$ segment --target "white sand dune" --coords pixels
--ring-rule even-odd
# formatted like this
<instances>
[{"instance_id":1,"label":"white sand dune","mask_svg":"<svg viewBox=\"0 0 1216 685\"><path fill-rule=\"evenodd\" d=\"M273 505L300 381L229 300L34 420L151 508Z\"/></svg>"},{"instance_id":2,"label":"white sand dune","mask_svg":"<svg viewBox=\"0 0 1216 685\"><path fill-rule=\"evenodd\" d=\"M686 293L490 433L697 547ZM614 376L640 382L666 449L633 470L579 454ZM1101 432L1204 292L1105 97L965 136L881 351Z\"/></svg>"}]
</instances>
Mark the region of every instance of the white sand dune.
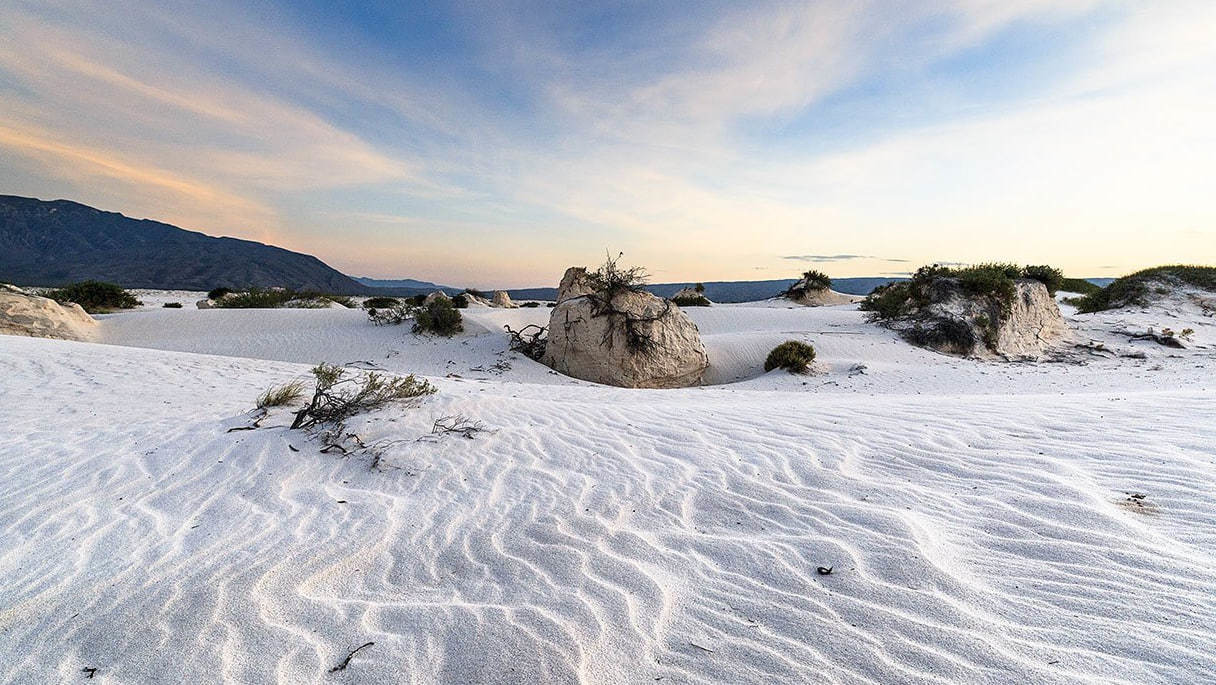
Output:
<instances>
[{"instance_id":1,"label":"white sand dune","mask_svg":"<svg viewBox=\"0 0 1216 685\"><path fill-rule=\"evenodd\" d=\"M89 666L102 682L491 682L1216 683L1216 356L1210 319L1183 312L1198 332L1192 349L1174 350L1117 336L1123 326L1161 325L1159 310L1073 317L1084 335L1145 359L1085 353L1085 365L992 363L957 359L912 348L847 307L807 308L738 305L689 310L702 330L718 382L743 382L673 391L624 390L569 380L506 350L500 325L546 320L548 309L478 310L466 313L467 334L446 342L368 325L357 311L138 311L102 318L100 337L111 345L0 337L0 463L0 682L76 681ZM258 430L240 432L257 393L322 361L361 362L429 375L441 391L417 408L382 410L349 423L366 442L388 444L375 471L366 458L323 454L279 411ZM812 341L819 352L816 376L756 372L768 348L788 337ZM426 438L434 418L452 413L483 421L491 430L474 438ZM329 673L351 650L368 642L344 671Z\"/></svg>"}]
</instances>

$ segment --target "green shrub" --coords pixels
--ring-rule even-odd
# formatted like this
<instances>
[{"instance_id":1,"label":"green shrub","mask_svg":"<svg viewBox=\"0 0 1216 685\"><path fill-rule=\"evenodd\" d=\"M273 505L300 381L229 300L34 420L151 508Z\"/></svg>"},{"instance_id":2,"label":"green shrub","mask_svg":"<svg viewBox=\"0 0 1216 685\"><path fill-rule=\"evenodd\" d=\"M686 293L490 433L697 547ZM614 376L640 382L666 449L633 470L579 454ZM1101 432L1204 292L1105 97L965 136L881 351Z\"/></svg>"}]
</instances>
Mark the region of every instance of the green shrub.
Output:
<instances>
[{"instance_id":1,"label":"green shrub","mask_svg":"<svg viewBox=\"0 0 1216 685\"><path fill-rule=\"evenodd\" d=\"M702 295L691 296L688 295L680 297L673 297L672 302L681 307L698 307L711 306L712 303L705 297Z\"/></svg>"},{"instance_id":2,"label":"green shrub","mask_svg":"<svg viewBox=\"0 0 1216 685\"><path fill-rule=\"evenodd\" d=\"M247 291L231 293L215 301L218 308L244 308L248 309L279 308L289 304L293 308L303 308L308 309L325 308L327 302L334 302L350 308L356 307L354 300L348 296L334 295L311 291L297 291L285 288L252 288Z\"/></svg>"},{"instance_id":3,"label":"green shrub","mask_svg":"<svg viewBox=\"0 0 1216 685\"><path fill-rule=\"evenodd\" d=\"M412 303L395 301L391 305L383 308L371 307L366 310L370 322L376 325L399 325L413 316L417 308Z\"/></svg>"},{"instance_id":4,"label":"green shrub","mask_svg":"<svg viewBox=\"0 0 1216 685\"><path fill-rule=\"evenodd\" d=\"M45 296L61 303L74 303L79 305L89 313L97 313L137 307L142 304L137 298L118 285L96 281L85 281L46 292Z\"/></svg>"},{"instance_id":5,"label":"green shrub","mask_svg":"<svg viewBox=\"0 0 1216 685\"><path fill-rule=\"evenodd\" d=\"M161 305L165 308L182 308L182 303L178 302L166 302Z\"/></svg>"},{"instance_id":6,"label":"green shrub","mask_svg":"<svg viewBox=\"0 0 1216 685\"><path fill-rule=\"evenodd\" d=\"M989 297L999 304L1002 318L1010 313L1018 279L1031 279L1041 281L1053 295L1063 282L1062 272L1051 266L1019 266L1007 263L987 263L977 265L955 268L938 265L921 266L908 281L897 282L876 288L858 306L864 311L870 311L874 320L891 320L910 316L933 299L933 284L940 279L956 279L965 294L975 297ZM924 334L931 337L936 334L930 333Z\"/></svg>"},{"instance_id":7,"label":"green shrub","mask_svg":"<svg viewBox=\"0 0 1216 685\"><path fill-rule=\"evenodd\" d=\"M233 293L216 301L216 306L222 308L276 308L287 302L297 298L297 294L293 291L282 289L270 289L252 288L245 292Z\"/></svg>"},{"instance_id":8,"label":"green shrub","mask_svg":"<svg viewBox=\"0 0 1216 685\"><path fill-rule=\"evenodd\" d=\"M706 289L703 283L695 283L694 290L698 293L704 293Z\"/></svg>"},{"instance_id":9,"label":"green shrub","mask_svg":"<svg viewBox=\"0 0 1216 685\"><path fill-rule=\"evenodd\" d=\"M218 300L224 297L224 296L233 292L231 289L224 287L219 287L212 290L207 293L207 299L214 300Z\"/></svg>"},{"instance_id":10,"label":"green shrub","mask_svg":"<svg viewBox=\"0 0 1216 685\"><path fill-rule=\"evenodd\" d=\"M384 309L393 307L399 303L399 299L392 297L387 297L379 296L377 297L370 297L363 302L363 307L366 309Z\"/></svg>"},{"instance_id":11,"label":"green shrub","mask_svg":"<svg viewBox=\"0 0 1216 685\"><path fill-rule=\"evenodd\" d=\"M817 270L808 270L802 274L801 279L789 287L783 294L786 297L793 299L799 298L811 291L817 291L830 289L831 285L831 279L825 274Z\"/></svg>"},{"instance_id":12,"label":"green shrub","mask_svg":"<svg viewBox=\"0 0 1216 685\"><path fill-rule=\"evenodd\" d=\"M436 298L430 304L417 309L414 313L414 321L413 332L418 333L432 333L444 336L450 336L463 331L462 316L450 299Z\"/></svg>"},{"instance_id":13,"label":"green shrub","mask_svg":"<svg viewBox=\"0 0 1216 685\"><path fill-rule=\"evenodd\" d=\"M356 308L356 304L353 298L349 296L341 295L325 294L319 296L320 298L343 306L347 308Z\"/></svg>"},{"instance_id":14,"label":"green shrub","mask_svg":"<svg viewBox=\"0 0 1216 685\"><path fill-rule=\"evenodd\" d=\"M815 358L815 350L811 345L798 341L791 340L782 343L774 348L767 356L764 366L766 372L779 368L784 369L792 373L806 373Z\"/></svg>"},{"instance_id":15,"label":"green shrub","mask_svg":"<svg viewBox=\"0 0 1216 685\"><path fill-rule=\"evenodd\" d=\"M1063 286L1065 279L1061 270L1054 267L1042 265L1024 267L1023 272L1024 277L1042 282L1046 287L1050 294L1054 296Z\"/></svg>"},{"instance_id":16,"label":"green shrub","mask_svg":"<svg viewBox=\"0 0 1216 685\"><path fill-rule=\"evenodd\" d=\"M535 301L527 301L520 304L520 307L527 308L536 308L540 306L540 303Z\"/></svg>"},{"instance_id":17,"label":"green shrub","mask_svg":"<svg viewBox=\"0 0 1216 685\"><path fill-rule=\"evenodd\" d=\"M1159 294L1169 293L1168 288L1162 288L1158 283L1164 281L1187 285L1216 293L1216 267L1189 265L1171 265L1146 269L1115 280L1104 288L1074 300L1079 312L1088 313L1130 306L1146 306L1155 290Z\"/></svg>"},{"instance_id":18,"label":"green shrub","mask_svg":"<svg viewBox=\"0 0 1216 685\"><path fill-rule=\"evenodd\" d=\"M907 303L912 297L912 286L910 282L896 282L878 286L859 304L859 310L871 312L874 319L883 320L890 320L895 319L903 315Z\"/></svg>"},{"instance_id":19,"label":"green shrub","mask_svg":"<svg viewBox=\"0 0 1216 685\"><path fill-rule=\"evenodd\" d=\"M469 297L464 293L460 293L450 298L453 307L460 309L467 308L469 305Z\"/></svg>"},{"instance_id":20,"label":"green shrub","mask_svg":"<svg viewBox=\"0 0 1216 685\"><path fill-rule=\"evenodd\" d=\"M1087 295L1098 291L1103 288L1085 279L1075 278L1064 278L1060 285L1059 290L1066 292L1078 293L1082 295Z\"/></svg>"}]
</instances>

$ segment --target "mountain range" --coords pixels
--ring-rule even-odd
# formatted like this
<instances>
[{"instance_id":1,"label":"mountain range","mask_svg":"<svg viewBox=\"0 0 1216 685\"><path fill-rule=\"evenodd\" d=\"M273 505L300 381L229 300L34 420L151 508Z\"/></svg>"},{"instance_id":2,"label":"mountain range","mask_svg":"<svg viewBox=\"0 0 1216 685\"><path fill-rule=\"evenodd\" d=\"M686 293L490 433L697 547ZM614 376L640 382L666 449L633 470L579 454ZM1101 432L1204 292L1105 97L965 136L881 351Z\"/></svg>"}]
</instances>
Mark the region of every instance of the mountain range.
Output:
<instances>
[{"instance_id":1,"label":"mountain range","mask_svg":"<svg viewBox=\"0 0 1216 685\"><path fill-rule=\"evenodd\" d=\"M103 280L131 288L206 290L218 287L238 288L278 286L336 294L361 295L375 294L408 296L441 290L453 295L464 289L413 279L383 279L346 276L315 257L253 241L224 237L214 237L151 220L131 218L66 200L48 201L0 194L0 282L31 286L57 286L85 280ZM796 281L792 278L755 281L705 281L705 295L712 301L726 303L761 300L776 296ZM832 287L839 292L862 295L897 278L837 278ZM555 300L557 289L553 287L507 289L515 300ZM667 298L694 283L649 284L647 290ZM1088 279L1103 286L1111 279Z\"/></svg>"},{"instance_id":2,"label":"mountain range","mask_svg":"<svg viewBox=\"0 0 1216 685\"><path fill-rule=\"evenodd\" d=\"M103 280L127 287L202 290L220 287L236 288L277 286L337 294L365 294L369 289L312 256L248 240L210 236L152 220L136 219L66 200L48 201L0 194L0 281L25 285L54 286L86 280Z\"/></svg>"}]
</instances>

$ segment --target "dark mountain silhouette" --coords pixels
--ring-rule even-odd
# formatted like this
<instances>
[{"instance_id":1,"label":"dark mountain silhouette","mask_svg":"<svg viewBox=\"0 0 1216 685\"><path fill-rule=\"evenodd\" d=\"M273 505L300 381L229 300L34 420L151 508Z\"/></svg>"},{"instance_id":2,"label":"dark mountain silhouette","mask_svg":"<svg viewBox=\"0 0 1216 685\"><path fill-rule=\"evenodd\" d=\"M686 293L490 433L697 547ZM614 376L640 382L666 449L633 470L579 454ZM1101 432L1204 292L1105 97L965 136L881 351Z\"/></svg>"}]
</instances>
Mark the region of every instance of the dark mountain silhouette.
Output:
<instances>
[{"instance_id":1,"label":"dark mountain silhouette","mask_svg":"<svg viewBox=\"0 0 1216 685\"><path fill-rule=\"evenodd\" d=\"M134 219L66 200L46 201L0 194L0 281L22 285L55 286L92 279L116 283L125 287L203 290L219 287L239 288L276 286L338 294L363 294L370 289L321 262L315 257L248 240L210 236L152 220Z\"/></svg>"}]
</instances>

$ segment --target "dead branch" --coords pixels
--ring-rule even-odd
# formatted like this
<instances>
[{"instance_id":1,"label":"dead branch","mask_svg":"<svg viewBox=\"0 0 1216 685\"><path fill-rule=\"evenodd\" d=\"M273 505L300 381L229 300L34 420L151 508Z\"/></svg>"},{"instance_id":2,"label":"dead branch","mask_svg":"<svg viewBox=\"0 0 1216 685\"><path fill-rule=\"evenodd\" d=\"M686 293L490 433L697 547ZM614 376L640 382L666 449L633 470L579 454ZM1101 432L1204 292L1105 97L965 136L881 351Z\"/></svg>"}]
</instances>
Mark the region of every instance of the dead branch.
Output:
<instances>
[{"instance_id":1,"label":"dead branch","mask_svg":"<svg viewBox=\"0 0 1216 685\"><path fill-rule=\"evenodd\" d=\"M445 416L435 420L432 430L431 435L455 434L468 439L473 439L479 433L486 431L485 425L480 421L457 415Z\"/></svg>"},{"instance_id":2,"label":"dead branch","mask_svg":"<svg viewBox=\"0 0 1216 685\"><path fill-rule=\"evenodd\" d=\"M534 324L529 324L517 331L513 330L509 325L503 325L509 337L509 349L519 352L536 361L540 361L545 354L547 341L547 328Z\"/></svg>"},{"instance_id":3,"label":"dead branch","mask_svg":"<svg viewBox=\"0 0 1216 685\"><path fill-rule=\"evenodd\" d=\"M349 653L342 662L330 670L330 673L341 671L346 669L354 656L360 651L376 643L370 641L356 648Z\"/></svg>"}]
</instances>

